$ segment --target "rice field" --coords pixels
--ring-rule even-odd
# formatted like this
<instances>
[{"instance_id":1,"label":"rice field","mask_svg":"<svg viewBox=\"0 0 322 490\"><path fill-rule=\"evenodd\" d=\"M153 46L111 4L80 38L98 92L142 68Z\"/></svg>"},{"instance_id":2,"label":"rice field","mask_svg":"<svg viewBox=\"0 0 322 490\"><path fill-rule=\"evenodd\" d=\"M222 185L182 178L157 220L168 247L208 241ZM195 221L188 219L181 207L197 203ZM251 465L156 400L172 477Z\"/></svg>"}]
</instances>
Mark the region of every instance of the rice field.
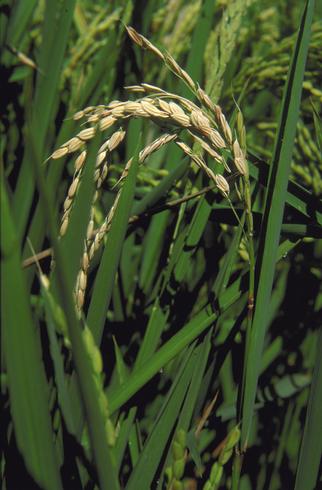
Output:
<instances>
[{"instance_id":1,"label":"rice field","mask_svg":"<svg viewBox=\"0 0 322 490\"><path fill-rule=\"evenodd\" d=\"M1 1L1 78L4 92L1 101L1 401L1 480L3 489L134 490L314 490L322 486L322 332L321 328L322 190L322 3L313 1L203 0L99 0Z\"/></svg>"}]
</instances>

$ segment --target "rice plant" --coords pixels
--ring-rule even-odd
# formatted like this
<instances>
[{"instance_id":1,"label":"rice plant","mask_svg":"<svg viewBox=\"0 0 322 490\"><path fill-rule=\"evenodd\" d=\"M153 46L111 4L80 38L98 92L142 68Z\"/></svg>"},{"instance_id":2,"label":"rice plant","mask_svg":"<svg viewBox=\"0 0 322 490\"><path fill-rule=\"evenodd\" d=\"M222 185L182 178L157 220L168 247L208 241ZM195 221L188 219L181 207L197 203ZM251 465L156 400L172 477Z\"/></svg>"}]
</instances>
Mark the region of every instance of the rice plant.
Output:
<instances>
[{"instance_id":1,"label":"rice plant","mask_svg":"<svg viewBox=\"0 0 322 490\"><path fill-rule=\"evenodd\" d=\"M275 3L194 1L100 2L56 1L5 2L1 8L2 72L8 91L2 103L1 134L1 189L2 353L1 380L3 408L1 470L3 488L94 489L314 489L321 484L322 423L321 342L321 161L321 94L318 82L321 7L310 0L291 6L284 0Z\"/></svg>"}]
</instances>

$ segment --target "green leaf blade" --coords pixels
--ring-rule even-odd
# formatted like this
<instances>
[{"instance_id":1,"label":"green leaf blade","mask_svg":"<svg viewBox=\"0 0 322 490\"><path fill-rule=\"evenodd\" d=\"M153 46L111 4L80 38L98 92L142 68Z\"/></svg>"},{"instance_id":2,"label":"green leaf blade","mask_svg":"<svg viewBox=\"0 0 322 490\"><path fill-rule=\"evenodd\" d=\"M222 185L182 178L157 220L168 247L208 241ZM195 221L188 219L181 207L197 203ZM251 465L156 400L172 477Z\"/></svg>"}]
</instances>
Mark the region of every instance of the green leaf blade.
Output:
<instances>
[{"instance_id":1,"label":"green leaf blade","mask_svg":"<svg viewBox=\"0 0 322 490\"><path fill-rule=\"evenodd\" d=\"M241 441L242 447L246 447L249 437L256 392L269 309L270 299L273 283L277 253L281 229L287 190L296 125L298 119L305 65L308 50L314 5L314 1L309 0L305 8L285 87L284 95L272 163L260 240L259 254L256 266L257 288L255 299L255 306L249 351L245 369L245 392L242 407L242 430Z\"/></svg>"},{"instance_id":2,"label":"green leaf blade","mask_svg":"<svg viewBox=\"0 0 322 490\"><path fill-rule=\"evenodd\" d=\"M6 280L6 286L2 292L3 307L1 316L2 320L5 358L8 376L8 381L11 411L17 443L30 473L42 488L53 490L62 488L53 442L53 435L50 419L48 401L49 397L43 364L41 358L40 344L32 317L26 286L20 264L19 243L17 239L9 209L9 204L3 183L2 182L1 197L1 251L2 259L1 267L3 276ZM17 308L17 296L19 300L19 308Z\"/></svg>"}]
</instances>

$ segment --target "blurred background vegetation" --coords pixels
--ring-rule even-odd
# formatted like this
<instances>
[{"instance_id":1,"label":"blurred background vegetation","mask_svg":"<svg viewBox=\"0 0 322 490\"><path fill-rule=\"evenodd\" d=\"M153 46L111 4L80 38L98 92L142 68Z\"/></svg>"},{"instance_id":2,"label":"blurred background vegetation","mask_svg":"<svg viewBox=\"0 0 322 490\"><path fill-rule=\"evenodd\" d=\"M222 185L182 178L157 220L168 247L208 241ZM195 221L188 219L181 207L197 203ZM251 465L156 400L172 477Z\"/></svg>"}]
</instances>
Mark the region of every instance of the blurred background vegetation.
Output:
<instances>
[{"instance_id":1,"label":"blurred background vegetation","mask_svg":"<svg viewBox=\"0 0 322 490\"><path fill-rule=\"evenodd\" d=\"M314 394L321 402L321 388L311 383L321 337L321 296L322 92L322 7L317 1L313 17L291 163L291 170L272 294L269 298L269 316L265 318L266 337L259 363L253 369L260 374L249 446L243 458L235 454L240 428L238 416L244 364L248 255L244 237L227 202L215 191L164 210L157 207L200 190L210 184L172 144L155 153L139 170L132 190L124 186L127 198L106 246L92 265L82 322L94 333L83 342L88 359L89 389L87 396L75 347L65 332L71 321L62 298L59 258L52 274L50 251L74 168L71 157L40 164L80 128L71 115L85 107L133 97L123 87L146 82L191 99L186 87L149 53L143 52L129 40L123 25L132 25L161 49L166 49L223 110L234 128L237 100L245 125L252 186L256 249L260 240L269 167L280 128L279 113L305 2L242 0L138 0L98 1L78 0L0 1L1 41L1 99L2 249L3 336L1 377L3 407L1 468L3 488L66 488L191 489L232 488L272 490L294 488L312 489L309 472L317 479L319 463L314 462L311 472L300 455L309 398L314 411ZM159 134L150 123L140 127L131 120L124 143L114 155L113 164L95 208L95 225L101 224L116 197L115 185L128 158L134 154L141 133L141 149ZM86 222L86 191L84 186L69 234L60 243L68 274L78 267ZM92 381L100 404L107 435L107 448L92 433L88 395ZM310 429L309 439L320 458L321 415ZM45 250L38 264L53 286L47 289L35 264L28 265L28 257ZM143 216L125 230L129 215ZM104 450L107 455L107 477L104 468Z\"/></svg>"}]
</instances>

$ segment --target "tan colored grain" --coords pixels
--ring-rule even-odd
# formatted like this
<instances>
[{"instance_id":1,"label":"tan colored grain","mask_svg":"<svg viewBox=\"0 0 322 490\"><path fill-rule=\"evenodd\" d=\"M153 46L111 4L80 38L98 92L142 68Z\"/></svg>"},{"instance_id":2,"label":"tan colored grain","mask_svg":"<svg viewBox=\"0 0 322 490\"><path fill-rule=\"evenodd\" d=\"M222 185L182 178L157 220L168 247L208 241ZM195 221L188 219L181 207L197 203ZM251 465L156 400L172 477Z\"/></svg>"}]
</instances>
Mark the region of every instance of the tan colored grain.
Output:
<instances>
[{"instance_id":1,"label":"tan colored grain","mask_svg":"<svg viewBox=\"0 0 322 490\"><path fill-rule=\"evenodd\" d=\"M240 173L241 175L246 176L248 173L248 166L243 152L240 147L238 140L236 139L233 144L234 162L237 169Z\"/></svg>"},{"instance_id":2,"label":"tan colored grain","mask_svg":"<svg viewBox=\"0 0 322 490\"><path fill-rule=\"evenodd\" d=\"M180 78L190 87L192 91L195 91L196 89L195 83L185 70L183 70L171 55L167 53L167 54L164 55L164 59L167 66Z\"/></svg>"},{"instance_id":3,"label":"tan colored grain","mask_svg":"<svg viewBox=\"0 0 322 490\"><path fill-rule=\"evenodd\" d=\"M222 193L225 197L228 197L230 189L227 180L221 175L217 174L216 176L215 174L215 181L218 188Z\"/></svg>"},{"instance_id":4,"label":"tan colored grain","mask_svg":"<svg viewBox=\"0 0 322 490\"><path fill-rule=\"evenodd\" d=\"M110 115L107 116L99 120L99 127L100 131L103 131L107 129L113 125L116 121L117 119L114 117Z\"/></svg>"},{"instance_id":5,"label":"tan colored grain","mask_svg":"<svg viewBox=\"0 0 322 490\"><path fill-rule=\"evenodd\" d=\"M64 236L67 230L68 224L68 219L64 219L63 217L60 229L60 236Z\"/></svg>"},{"instance_id":6,"label":"tan colored grain","mask_svg":"<svg viewBox=\"0 0 322 490\"><path fill-rule=\"evenodd\" d=\"M107 155L107 151L103 151L99 153L98 154L96 160L96 168L100 166L105 159Z\"/></svg>"},{"instance_id":7,"label":"tan colored grain","mask_svg":"<svg viewBox=\"0 0 322 490\"><path fill-rule=\"evenodd\" d=\"M144 93L146 90L140 85L134 85L132 86L125 86L124 88L128 91L132 92L133 93Z\"/></svg>"},{"instance_id":8,"label":"tan colored grain","mask_svg":"<svg viewBox=\"0 0 322 490\"><path fill-rule=\"evenodd\" d=\"M71 200L73 199L68 196L67 197L64 202L63 206L64 214L71 206L73 201Z\"/></svg>"},{"instance_id":9,"label":"tan colored grain","mask_svg":"<svg viewBox=\"0 0 322 490\"><path fill-rule=\"evenodd\" d=\"M209 131L209 136L211 141L215 147L219 149L227 147L226 146L226 144L224 140L218 131L214 129L211 129L210 133Z\"/></svg>"},{"instance_id":10,"label":"tan colored grain","mask_svg":"<svg viewBox=\"0 0 322 490\"><path fill-rule=\"evenodd\" d=\"M92 128L87 128L79 132L77 135L78 138L83 141L87 141L91 139L92 139L95 134L95 127L90 127Z\"/></svg>"},{"instance_id":11,"label":"tan colored grain","mask_svg":"<svg viewBox=\"0 0 322 490\"><path fill-rule=\"evenodd\" d=\"M168 117L169 116L163 112L165 111L162 111L157 108L150 102L148 102L144 100L142 100L140 106L141 104L141 107L149 116L164 119L164 118L167 119Z\"/></svg>"},{"instance_id":12,"label":"tan colored grain","mask_svg":"<svg viewBox=\"0 0 322 490\"><path fill-rule=\"evenodd\" d=\"M139 155L139 162L142 163L154 152L158 150L163 146L176 139L177 138L177 134L166 134L168 133L164 134L160 137L156 139L142 150Z\"/></svg>"},{"instance_id":13,"label":"tan colored grain","mask_svg":"<svg viewBox=\"0 0 322 490\"><path fill-rule=\"evenodd\" d=\"M50 158L54 159L58 159L68 154L68 148L66 147L62 147L60 148L59 148L53 152Z\"/></svg>"},{"instance_id":14,"label":"tan colored grain","mask_svg":"<svg viewBox=\"0 0 322 490\"><path fill-rule=\"evenodd\" d=\"M144 89L146 92L151 93L167 93L159 87L150 84L144 83L141 84L141 85Z\"/></svg>"},{"instance_id":15,"label":"tan colored grain","mask_svg":"<svg viewBox=\"0 0 322 490\"><path fill-rule=\"evenodd\" d=\"M190 116L191 121L193 126L194 126L199 130L204 133L207 134L212 130L211 125L209 120L203 113L200 109L198 110L193 110Z\"/></svg>"},{"instance_id":16,"label":"tan colored grain","mask_svg":"<svg viewBox=\"0 0 322 490\"><path fill-rule=\"evenodd\" d=\"M215 110L215 106L208 95L207 95L205 91L199 87L198 86L197 93L198 97L202 104L207 108L208 108L213 114Z\"/></svg>"},{"instance_id":17,"label":"tan colored grain","mask_svg":"<svg viewBox=\"0 0 322 490\"><path fill-rule=\"evenodd\" d=\"M87 154L86 150L83 150L78 156L75 161L74 167L76 172L80 171L80 170L83 166L85 162Z\"/></svg>"},{"instance_id":18,"label":"tan colored grain","mask_svg":"<svg viewBox=\"0 0 322 490\"><path fill-rule=\"evenodd\" d=\"M119 130L112 134L112 135L108 141L108 148L110 152L111 152L119 146L119 145L123 140L125 136L126 132L123 130Z\"/></svg>"},{"instance_id":19,"label":"tan colored grain","mask_svg":"<svg viewBox=\"0 0 322 490\"><path fill-rule=\"evenodd\" d=\"M70 198L74 197L75 194L77 190L78 186L80 182L80 179L78 175L73 181L68 191L68 195Z\"/></svg>"},{"instance_id":20,"label":"tan colored grain","mask_svg":"<svg viewBox=\"0 0 322 490\"><path fill-rule=\"evenodd\" d=\"M152 52L156 55L163 60L165 58L164 57L160 50L155 46L147 39L136 31L133 27L127 26L126 27L127 31L131 39L139 46L144 49L146 49Z\"/></svg>"},{"instance_id":21,"label":"tan colored grain","mask_svg":"<svg viewBox=\"0 0 322 490\"><path fill-rule=\"evenodd\" d=\"M194 133L193 131L189 130L189 132L193 137L195 140L199 142L204 150L215 160L220 163L223 163L223 157L216 152L210 145L201 138Z\"/></svg>"}]
</instances>

